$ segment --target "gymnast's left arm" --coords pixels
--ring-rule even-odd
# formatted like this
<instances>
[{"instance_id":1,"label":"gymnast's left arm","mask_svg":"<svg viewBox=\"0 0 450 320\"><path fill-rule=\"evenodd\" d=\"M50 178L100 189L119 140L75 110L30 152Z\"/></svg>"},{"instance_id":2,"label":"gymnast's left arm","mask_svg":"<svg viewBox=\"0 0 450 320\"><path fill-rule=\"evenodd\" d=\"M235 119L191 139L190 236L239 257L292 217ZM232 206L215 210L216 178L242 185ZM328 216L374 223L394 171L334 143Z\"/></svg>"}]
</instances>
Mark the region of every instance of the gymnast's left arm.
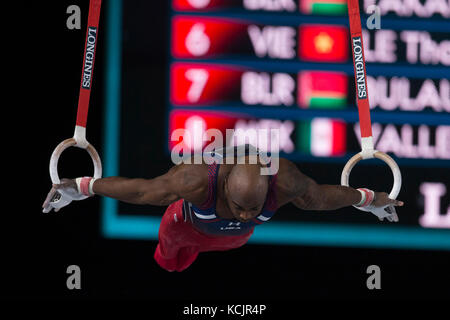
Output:
<instances>
[{"instance_id":1,"label":"gymnast's left arm","mask_svg":"<svg viewBox=\"0 0 450 320\"><path fill-rule=\"evenodd\" d=\"M349 187L339 185L319 184L309 177L304 174L290 161L284 159L280 164L279 176L277 180L282 196L280 197L285 198L284 202L291 202L297 207L304 210L316 210L320 211L335 210L345 207L355 205L368 205L370 200L370 205L375 207L394 206L402 206L403 202L389 198L387 194L383 192L372 192L366 196L365 192Z\"/></svg>"}]
</instances>

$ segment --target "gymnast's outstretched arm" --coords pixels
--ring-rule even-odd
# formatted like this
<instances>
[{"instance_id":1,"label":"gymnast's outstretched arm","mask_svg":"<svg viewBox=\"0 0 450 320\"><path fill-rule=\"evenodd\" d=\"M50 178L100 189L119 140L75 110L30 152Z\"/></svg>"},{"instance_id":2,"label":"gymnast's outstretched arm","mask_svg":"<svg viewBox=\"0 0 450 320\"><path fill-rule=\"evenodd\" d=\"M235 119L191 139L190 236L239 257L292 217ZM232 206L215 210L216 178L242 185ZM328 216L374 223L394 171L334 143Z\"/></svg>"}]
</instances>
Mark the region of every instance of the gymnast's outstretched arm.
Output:
<instances>
[{"instance_id":1,"label":"gymnast's outstretched arm","mask_svg":"<svg viewBox=\"0 0 450 320\"><path fill-rule=\"evenodd\" d=\"M208 185L202 179L202 175L198 171L203 169L198 167L181 164L173 167L165 174L151 179L116 177L108 177L95 180L92 186L92 190L94 194L112 198L121 201L133 204L144 205L166 206L182 198L195 199L204 196L204 187ZM62 179L61 184L53 186L55 190L71 188L78 193L75 179Z\"/></svg>"},{"instance_id":2,"label":"gymnast's outstretched arm","mask_svg":"<svg viewBox=\"0 0 450 320\"><path fill-rule=\"evenodd\" d=\"M281 198L285 203L290 202L300 209L309 210L336 210L341 208L358 204L361 200L361 193L357 190L353 188L339 185L319 184L309 177L304 174L290 161L284 159L280 164L280 169L278 183L282 192ZM403 202L389 198L387 193L383 192L375 192L375 197L372 203L373 206L380 207L387 205L403 206Z\"/></svg>"}]
</instances>

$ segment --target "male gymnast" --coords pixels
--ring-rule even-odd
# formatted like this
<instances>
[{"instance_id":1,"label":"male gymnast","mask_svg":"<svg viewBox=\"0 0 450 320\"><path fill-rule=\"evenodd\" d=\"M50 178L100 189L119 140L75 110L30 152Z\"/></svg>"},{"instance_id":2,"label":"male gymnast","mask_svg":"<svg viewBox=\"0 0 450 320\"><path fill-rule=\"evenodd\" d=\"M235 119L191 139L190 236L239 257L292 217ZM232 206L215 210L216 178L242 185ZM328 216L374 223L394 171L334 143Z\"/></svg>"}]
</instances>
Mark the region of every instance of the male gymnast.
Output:
<instances>
[{"instance_id":1,"label":"male gymnast","mask_svg":"<svg viewBox=\"0 0 450 320\"><path fill-rule=\"evenodd\" d=\"M394 206L403 206L403 202L389 198L386 192L375 192L365 188L356 189L339 185L318 184L311 178L302 173L295 164L285 158L279 158L278 171L271 175L261 175L261 169L266 166L256 151L257 161L248 161L251 154L247 153L242 155L246 160L244 164L237 161L229 162L190 164L182 163L171 168L166 174L150 179L121 177L62 179L60 185L54 185L43 204L44 212L48 212L52 209L51 202L57 194L66 194L74 200L84 199L88 196L99 195L116 199L127 203L143 205L168 206L162 218L159 230L159 242L154 253L154 258L161 267L169 271L183 271L193 263L200 252L229 250L243 246L250 238L255 227L270 220L278 208L288 203L293 203L298 209L323 211L334 210L349 206L362 207L373 213L381 220L398 221Z\"/></svg>"}]
</instances>

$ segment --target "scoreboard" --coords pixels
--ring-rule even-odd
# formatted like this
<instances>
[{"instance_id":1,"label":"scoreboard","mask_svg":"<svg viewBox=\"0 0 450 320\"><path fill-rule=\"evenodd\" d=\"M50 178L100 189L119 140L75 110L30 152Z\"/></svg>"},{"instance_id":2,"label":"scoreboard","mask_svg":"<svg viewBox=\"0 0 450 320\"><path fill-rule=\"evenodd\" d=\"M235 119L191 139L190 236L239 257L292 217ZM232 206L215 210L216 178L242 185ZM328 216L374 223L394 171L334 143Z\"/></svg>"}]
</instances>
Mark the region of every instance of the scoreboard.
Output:
<instances>
[{"instance_id":1,"label":"scoreboard","mask_svg":"<svg viewBox=\"0 0 450 320\"><path fill-rule=\"evenodd\" d=\"M261 129L279 129L279 155L295 162L301 170L322 183L338 184L341 170L350 157L361 150L358 114L355 102L355 90L346 0L170 0L170 15L166 136L166 151L168 156L177 143L183 143L184 150L202 151L208 142L187 143L173 137L174 130L183 129L200 137L209 129L219 129L225 138L227 129L235 129L235 135L226 138L223 144L229 146L244 141L263 149L268 147L249 131ZM254 242L425 248L450 250L450 4L448 0L362 0L360 4L373 134L375 149L390 154L399 165L403 176L403 188L398 198L405 201L407 207L399 209L400 222L394 225L379 222L375 217L351 208L342 209L335 213L299 212L291 207L280 209L276 220L255 229ZM368 187L389 192L392 182L389 170L381 161L374 159L360 162L352 173L350 185ZM380 28L369 29L366 23L374 12L379 14ZM156 236L143 231L142 237L151 238Z\"/></svg>"},{"instance_id":2,"label":"scoreboard","mask_svg":"<svg viewBox=\"0 0 450 320\"><path fill-rule=\"evenodd\" d=\"M198 112L206 112L208 118L221 117L226 113L221 129L226 129L231 117L235 119L234 127L246 130L258 128L278 128L287 134L281 135L280 148L285 157L298 161L312 161L325 158L343 163L360 148L348 29L346 0L285 0L273 1L261 0L235 1L177 0L172 2L174 11L171 29L171 54L174 59L170 67L170 108L169 133L175 128L173 124L180 117L198 116ZM382 28L378 30L364 30L365 55L367 63L369 98L371 102L375 149L397 156L400 165L426 160L436 166L446 166L450 159L450 117L450 39L449 8L448 1L388 1L361 1L362 9L374 4L379 5ZM388 18L389 14L414 17L417 30L410 30L411 21ZM435 22L425 30L420 29L422 20L428 23L431 18ZM206 120L204 130L209 127Z\"/></svg>"}]
</instances>

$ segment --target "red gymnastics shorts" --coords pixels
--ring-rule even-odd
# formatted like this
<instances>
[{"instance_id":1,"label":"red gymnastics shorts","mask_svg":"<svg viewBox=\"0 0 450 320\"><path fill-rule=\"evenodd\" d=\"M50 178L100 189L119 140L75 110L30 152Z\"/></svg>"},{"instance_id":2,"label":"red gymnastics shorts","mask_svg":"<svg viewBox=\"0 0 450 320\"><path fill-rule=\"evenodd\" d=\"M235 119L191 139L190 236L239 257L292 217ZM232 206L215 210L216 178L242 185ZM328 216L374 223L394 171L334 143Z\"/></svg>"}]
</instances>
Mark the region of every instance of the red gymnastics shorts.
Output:
<instances>
[{"instance_id":1,"label":"red gymnastics shorts","mask_svg":"<svg viewBox=\"0 0 450 320\"><path fill-rule=\"evenodd\" d=\"M219 236L207 235L196 230L189 219L184 220L183 213L183 199L171 204L167 209L162 218L159 230L159 241L154 254L154 258L159 265L168 271L182 271L189 267L195 260L200 252L215 251L224 251L243 246L248 240L253 233L253 229L244 235L232 236Z\"/></svg>"}]
</instances>

